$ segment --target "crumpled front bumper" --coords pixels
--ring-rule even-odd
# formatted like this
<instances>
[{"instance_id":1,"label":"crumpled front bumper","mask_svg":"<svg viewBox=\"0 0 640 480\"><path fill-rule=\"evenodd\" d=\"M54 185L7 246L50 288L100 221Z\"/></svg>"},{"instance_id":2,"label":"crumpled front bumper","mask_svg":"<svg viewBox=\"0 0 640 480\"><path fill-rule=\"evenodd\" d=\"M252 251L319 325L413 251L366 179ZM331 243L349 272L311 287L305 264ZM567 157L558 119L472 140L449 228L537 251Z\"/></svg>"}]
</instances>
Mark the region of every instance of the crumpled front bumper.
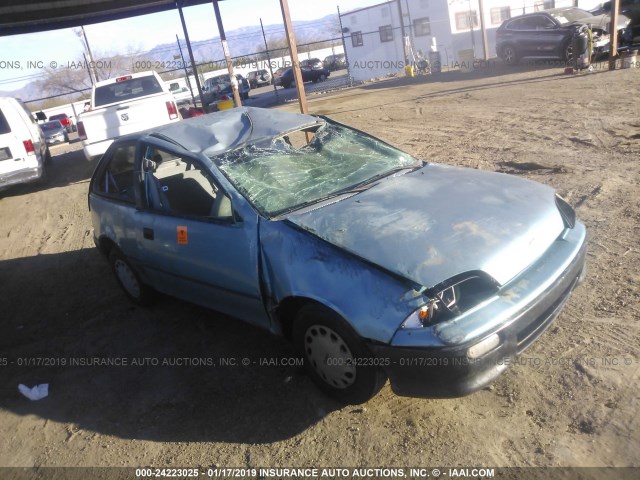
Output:
<instances>
[{"instance_id":1,"label":"crumpled front bumper","mask_svg":"<svg viewBox=\"0 0 640 480\"><path fill-rule=\"evenodd\" d=\"M427 398L449 398L467 395L488 385L507 369L517 355L521 353L549 327L558 315L574 289L584 279L586 250L586 234L583 224L577 223L575 229L569 230L555 243L560 242L549 256L541 259L502 289L497 300L480 310L476 316L481 316L484 309L486 316L499 322L490 329L473 338L464 335L458 336L463 342L435 345L436 335L425 327L423 334L424 343L433 345L420 347L420 333L399 330L390 345L370 344L370 348L389 377L392 389L397 395ZM495 334L499 336L500 344L484 355L473 359L469 357L469 349ZM565 260L558 274L558 259L564 254ZM551 271L557 273L552 278L548 278ZM469 321L468 326L479 324ZM540 283L546 274L547 281ZM499 314L501 308L504 315Z\"/></svg>"}]
</instances>

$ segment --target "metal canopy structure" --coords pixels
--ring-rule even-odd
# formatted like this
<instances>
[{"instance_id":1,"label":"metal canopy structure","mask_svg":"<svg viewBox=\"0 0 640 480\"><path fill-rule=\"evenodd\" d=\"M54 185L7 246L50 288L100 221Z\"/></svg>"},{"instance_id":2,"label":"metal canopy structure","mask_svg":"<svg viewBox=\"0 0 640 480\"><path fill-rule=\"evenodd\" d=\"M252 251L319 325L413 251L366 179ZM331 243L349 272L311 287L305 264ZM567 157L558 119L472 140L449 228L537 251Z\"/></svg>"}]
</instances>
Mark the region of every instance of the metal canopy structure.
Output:
<instances>
[{"instance_id":1,"label":"metal canopy structure","mask_svg":"<svg viewBox=\"0 0 640 480\"><path fill-rule=\"evenodd\" d=\"M176 0L25 0L19 2L0 2L0 36L4 36L39 32L99 23L172 10L176 8ZM182 6L190 6L210 3L212 0L190 0Z\"/></svg>"},{"instance_id":2,"label":"metal canopy structure","mask_svg":"<svg viewBox=\"0 0 640 480\"><path fill-rule=\"evenodd\" d=\"M186 27L181 9L190 6L213 3L217 22L230 77L233 78L233 68L230 58L218 5L221 0L48 0L22 0L21 3L0 2L0 36L5 36L23 34L82 26L172 10L179 9L182 23L196 81L201 98L202 93L197 74ZM287 35L290 45L292 63L296 77L299 101L302 113L307 113L306 99L292 30L287 0L280 0ZM240 102L236 83L232 82L234 97L238 106Z\"/></svg>"}]
</instances>

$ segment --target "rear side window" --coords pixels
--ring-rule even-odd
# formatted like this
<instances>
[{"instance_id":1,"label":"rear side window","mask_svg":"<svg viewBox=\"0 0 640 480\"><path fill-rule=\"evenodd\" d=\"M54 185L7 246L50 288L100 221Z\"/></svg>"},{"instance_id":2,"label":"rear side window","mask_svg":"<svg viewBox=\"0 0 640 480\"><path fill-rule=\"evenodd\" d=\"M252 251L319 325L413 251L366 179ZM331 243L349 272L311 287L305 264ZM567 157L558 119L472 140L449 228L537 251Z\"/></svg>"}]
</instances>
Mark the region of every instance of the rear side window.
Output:
<instances>
[{"instance_id":1,"label":"rear side window","mask_svg":"<svg viewBox=\"0 0 640 480\"><path fill-rule=\"evenodd\" d=\"M126 101L153 94L162 93L163 91L162 87L154 76L152 75L125 80L112 84L97 87L95 91L95 108L113 103Z\"/></svg>"},{"instance_id":2,"label":"rear side window","mask_svg":"<svg viewBox=\"0 0 640 480\"><path fill-rule=\"evenodd\" d=\"M1 109L0 112L0 134L7 134L11 132L11 129Z\"/></svg>"},{"instance_id":3,"label":"rear side window","mask_svg":"<svg viewBox=\"0 0 640 480\"><path fill-rule=\"evenodd\" d=\"M100 174L98 179L94 187L95 192L112 198L131 203L135 203L134 184L134 165L136 146L134 142L130 144L120 145L113 150L111 158L107 160L107 164L104 170Z\"/></svg>"}]
</instances>

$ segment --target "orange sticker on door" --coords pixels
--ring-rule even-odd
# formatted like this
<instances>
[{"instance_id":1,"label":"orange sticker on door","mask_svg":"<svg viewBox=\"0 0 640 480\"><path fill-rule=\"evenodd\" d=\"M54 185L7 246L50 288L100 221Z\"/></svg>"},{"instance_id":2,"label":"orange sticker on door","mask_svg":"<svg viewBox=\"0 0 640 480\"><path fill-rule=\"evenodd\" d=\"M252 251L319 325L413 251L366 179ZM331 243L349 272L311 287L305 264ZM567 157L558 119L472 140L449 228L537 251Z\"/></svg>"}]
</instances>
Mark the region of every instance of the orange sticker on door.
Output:
<instances>
[{"instance_id":1,"label":"orange sticker on door","mask_svg":"<svg viewBox=\"0 0 640 480\"><path fill-rule=\"evenodd\" d=\"M188 244L188 230L187 226L177 226L177 243L180 244Z\"/></svg>"}]
</instances>

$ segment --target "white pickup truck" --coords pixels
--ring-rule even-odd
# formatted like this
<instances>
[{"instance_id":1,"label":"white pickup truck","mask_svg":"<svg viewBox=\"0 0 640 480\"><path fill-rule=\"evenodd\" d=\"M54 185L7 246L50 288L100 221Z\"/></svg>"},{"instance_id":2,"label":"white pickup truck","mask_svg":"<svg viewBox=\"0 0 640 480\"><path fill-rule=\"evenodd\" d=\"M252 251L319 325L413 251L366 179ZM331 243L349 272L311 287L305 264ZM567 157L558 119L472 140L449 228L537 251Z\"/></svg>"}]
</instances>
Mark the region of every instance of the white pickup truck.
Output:
<instances>
[{"instance_id":1,"label":"white pickup truck","mask_svg":"<svg viewBox=\"0 0 640 480\"><path fill-rule=\"evenodd\" d=\"M77 126L78 135L82 141L85 157L90 160L101 156L115 139L122 136L180 120L180 116L173 96L157 73L152 70L118 77L96 83L93 88L91 102L91 110L80 114Z\"/></svg>"}]
</instances>

